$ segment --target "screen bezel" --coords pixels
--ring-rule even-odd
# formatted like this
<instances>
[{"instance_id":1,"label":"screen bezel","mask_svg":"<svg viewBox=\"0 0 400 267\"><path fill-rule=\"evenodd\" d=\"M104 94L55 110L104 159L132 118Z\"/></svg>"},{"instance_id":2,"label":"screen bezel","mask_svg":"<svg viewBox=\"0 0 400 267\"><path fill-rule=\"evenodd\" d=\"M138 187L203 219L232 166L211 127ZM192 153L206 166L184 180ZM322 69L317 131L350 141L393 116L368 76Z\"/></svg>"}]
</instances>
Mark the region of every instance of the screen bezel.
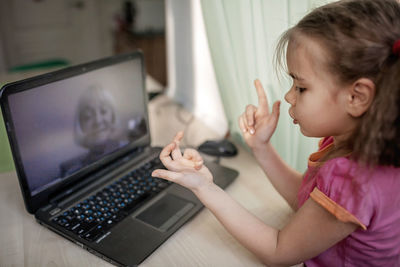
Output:
<instances>
[{"instance_id":1,"label":"screen bezel","mask_svg":"<svg viewBox=\"0 0 400 267\"><path fill-rule=\"evenodd\" d=\"M43 207L49 203L50 198L63 189L82 181L91 173L112 162L122 156L139 147L147 146L151 143L151 139L149 127L147 106L148 98L145 85L145 70L143 54L140 50L127 54L113 56L74 66L15 82L4 85L0 92L0 102L4 121L16 170L27 211L33 214L41 207ZM8 99L10 95L18 93L22 91L31 90L37 87L76 76L106 67L125 62L131 60L140 60L141 64L143 91L144 89L145 112L144 114L146 123L147 131L146 135L136 141L129 144L123 148L106 156L97 162L85 168L62 180L58 183L32 196L28 183L22 160L18 148L18 143L16 139L14 126L12 120Z\"/></svg>"}]
</instances>

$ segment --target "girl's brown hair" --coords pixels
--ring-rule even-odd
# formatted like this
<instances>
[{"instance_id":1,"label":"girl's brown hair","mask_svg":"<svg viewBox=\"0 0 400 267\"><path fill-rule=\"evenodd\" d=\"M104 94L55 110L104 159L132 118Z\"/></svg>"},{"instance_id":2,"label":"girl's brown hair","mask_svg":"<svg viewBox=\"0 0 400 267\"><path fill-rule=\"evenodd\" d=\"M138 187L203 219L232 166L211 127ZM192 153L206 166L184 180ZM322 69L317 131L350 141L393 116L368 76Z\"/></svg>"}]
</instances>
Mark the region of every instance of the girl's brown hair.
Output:
<instances>
[{"instance_id":1,"label":"girl's brown hair","mask_svg":"<svg viewBox=\"0 0 400 267\"><path fill-rule=\"evenodd\" d=\"M351 151L353 159L371 166L378 165L385 165L400 166L400 55L394 55L392 51L393 44L400 39L400 3L395 0L342 0L315 9L307 15L296 25L284 33L278 44L275 56L276 63L281 67L284 62L284 53L288 43L296 38L297 33L318 40L323 47L327 49L329 57L325 66L341 83L350 84L363 77L371 79L375 83L376 89L375 97L369 109L362 117L355 131L347 141L337 146L330 155L339 155Z\"/></svg>"}]
</instances>

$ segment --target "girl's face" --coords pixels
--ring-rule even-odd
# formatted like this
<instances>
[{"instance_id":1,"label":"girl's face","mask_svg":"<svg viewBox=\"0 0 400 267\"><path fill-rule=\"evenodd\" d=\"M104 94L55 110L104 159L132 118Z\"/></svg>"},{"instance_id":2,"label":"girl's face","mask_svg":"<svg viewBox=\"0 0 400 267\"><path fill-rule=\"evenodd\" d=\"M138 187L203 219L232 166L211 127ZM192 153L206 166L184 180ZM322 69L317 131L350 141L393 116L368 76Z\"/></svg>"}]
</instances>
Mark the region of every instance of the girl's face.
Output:
<instances>
[{"instance_id":1,"label":"girl's face","mask_svg":"<svg viewBox=\"0 0 400 267\"><path fill-rule=\"evenodd\" d=\"M328 57L321 45L312 39L302 36L298 36L295 41L290 41L288 45L287 58L287 62L289 73L293 80L293 84L289 91L285 94L285 100L291 105L289 112L295 124L299 124L301 132L306 136L313 137L323 137L330 136L339 137L349 133L355 127L355 120L345 110L345 103L347 95L344 86L335 81L334 77L327 71L323 61Z\"/></svg>"}]
</instances>

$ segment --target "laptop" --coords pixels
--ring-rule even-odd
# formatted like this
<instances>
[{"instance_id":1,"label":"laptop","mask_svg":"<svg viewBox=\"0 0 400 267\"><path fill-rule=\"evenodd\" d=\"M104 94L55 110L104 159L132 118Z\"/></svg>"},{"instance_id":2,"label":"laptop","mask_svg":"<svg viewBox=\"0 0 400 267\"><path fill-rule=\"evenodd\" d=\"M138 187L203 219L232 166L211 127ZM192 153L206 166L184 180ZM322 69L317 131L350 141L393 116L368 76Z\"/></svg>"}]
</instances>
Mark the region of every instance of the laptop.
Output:
<instances>
[{"instance_id":1,"label":"laptop","mask_svg":"<svg viewBox=\"0 0 400 267\"><path fill-rule=\"evenodd\" d=\"M26 210L34 216L37 222L92 253L117 266L133 266L139 264L176 231L202 209L202 205L192 192L178 185L151 176L152 170L164 167L159 159L160 147L151 147L145 84L145 71L142 52L138 52L106 58L53 72L5 85L1 91L1 106ZM214 175L217 184L224 189L238 176L238 171L210 162L205 163Z\"/></svg>"}]
</instances>

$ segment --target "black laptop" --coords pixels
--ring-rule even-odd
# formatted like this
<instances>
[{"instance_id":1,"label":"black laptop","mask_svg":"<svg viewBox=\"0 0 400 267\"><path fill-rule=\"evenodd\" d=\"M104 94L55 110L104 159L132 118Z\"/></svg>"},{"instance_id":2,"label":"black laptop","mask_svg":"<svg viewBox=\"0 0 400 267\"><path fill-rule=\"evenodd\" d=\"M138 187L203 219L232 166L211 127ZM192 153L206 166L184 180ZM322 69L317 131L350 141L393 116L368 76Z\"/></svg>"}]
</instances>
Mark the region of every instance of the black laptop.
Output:
<instances>
[{"instance_id":1,"label":"black laptop","mask_svg":"<svg viewBox=\"0 0 400 267\"><path fill-rule=\"evenodd\" d=\"M190 191L180 186L151 176L152 170L163 167L158 157L161 148L151 147L150 133L147 109L147 96L145 88L145 74L142 52L135 52L127 55L120 55L72 67L5 85L1 91L1 106L19 181L27 211L33 214L39 223L96 255L116 265L131 266L139 264L170 236L201 209L202 205ZM236 178L237 171L210 162L206 164L214 175L217 184L224 188Z\"/></svg>"}]
</instances>

